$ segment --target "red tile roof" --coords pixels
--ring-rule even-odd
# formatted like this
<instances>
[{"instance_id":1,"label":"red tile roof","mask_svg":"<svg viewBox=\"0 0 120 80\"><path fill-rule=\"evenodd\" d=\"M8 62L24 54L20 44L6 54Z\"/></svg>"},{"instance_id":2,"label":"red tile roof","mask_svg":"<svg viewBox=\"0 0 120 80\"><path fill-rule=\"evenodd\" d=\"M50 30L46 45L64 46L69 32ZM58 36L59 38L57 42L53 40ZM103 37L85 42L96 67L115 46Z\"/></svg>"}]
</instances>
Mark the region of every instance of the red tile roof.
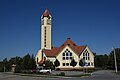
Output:
<instances>
[{"instance_id":1,"label":"red tile roof","mask_svg":"<svg viewBox=\"0 0 120 80\"><path fill-rule=\"evenodd\" d=\"M78 55L80 55L85 48L87 46L77 46L69 37L65 42L64 44L59 47L54 47L50 50L45 49L43 50L46 56L51 57L56 57L56 55L58 55L60 51L64 49L67 45Z\"/></svg>"},{"instance_id":2,"label":"red tile roof","mask_svg":"<svg viewBox=\"0 0 120 80\"><path fill-rule=\"evenodd\" d=\"M50 13L49 12L47 8L43 14L44 17L48 17Z\"/></svg>"},{"instance_id":3,"label":"red tile roof","mask_svg":"<svg viewBox=\"0 0 120 80\"><path fill-rule=\"evenodd\" d=\"M60 48L58 47L54 47L50 50L43 49L45 50L43 50L46 55L46 56L50 57L54 57L60 52Z\"/></svg>"}]
</instances>

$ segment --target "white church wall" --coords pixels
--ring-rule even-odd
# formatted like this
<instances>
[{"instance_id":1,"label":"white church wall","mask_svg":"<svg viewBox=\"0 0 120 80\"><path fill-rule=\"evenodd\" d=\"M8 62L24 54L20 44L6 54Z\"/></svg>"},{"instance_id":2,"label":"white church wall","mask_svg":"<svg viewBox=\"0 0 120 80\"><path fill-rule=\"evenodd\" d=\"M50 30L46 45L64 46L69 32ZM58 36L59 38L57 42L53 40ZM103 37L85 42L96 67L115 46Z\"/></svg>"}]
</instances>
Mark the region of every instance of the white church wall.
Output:
<instances>
[{"instance_id":1,"label":"white church wall","mask_svg":"<svg viewBox=\"0 0 120 80\"><path fill-rule=\"evenodd\" d=\"M55 57L60 61L60 65L59 68L72 68L74 67L70 66L71 60L63 60L63 55L62 55L65 50L68 49L72 54L72 56L77 63L76 67L75 65L76 68L79 67L79 59L76 53L73 51L67 46ZM69 66L63 66L63 63L66 63L64 64L69 63Z\"/></svg>"},{"instance_id":2,"label":"white church wall","mask_svg":"<svg viewBox=\"0 0 120 80\"><path fill-rule=\"evenodd\" d=\"M36 63L38 67L37 60L38 57L38 62L42 59L42 55L40 54L42 54L41 50L39 50L35 57Z\"/></svg>"},{"instance_id":3,"label":"white church wall","mask_svg":"<svg viewBox=\"0 0 120 80\"><path fill-rule=\"evenodd\" d=\"M90 59L89 60L85 60L85 62L90 63L90 66L86 66L89 68L94 68L94 56L92 52L91 51L88 46L84 49L84 50L80 56L80 59L83 59L83 53L87 50L89 54Z\"/></svg>"}]
</instances>

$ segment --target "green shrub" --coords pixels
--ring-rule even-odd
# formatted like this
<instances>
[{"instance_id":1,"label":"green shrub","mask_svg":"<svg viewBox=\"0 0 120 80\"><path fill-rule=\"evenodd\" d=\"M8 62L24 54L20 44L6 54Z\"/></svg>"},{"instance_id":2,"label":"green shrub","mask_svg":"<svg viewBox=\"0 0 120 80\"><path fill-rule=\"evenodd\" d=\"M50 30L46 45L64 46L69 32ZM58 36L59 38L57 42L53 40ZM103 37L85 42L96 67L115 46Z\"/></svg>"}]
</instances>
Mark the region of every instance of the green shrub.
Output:
<instances>
[{"instance_id":1,"label":"green shrub","mask_svg":"<svg viewBox=\"0 0 120 80\"><path fill-rule=\"evenodd\" d=\"M66 73L62 72L61 71L60 76L65 76L65 74Z\"/></svg>"},{"instance_id":2,"label":"green shrub","mask_svg":"<svg viewBox=\"0 0 120 80\"><path fill-rule=\"evenodd\" d=\"M60 73L55 75L58 76L65 76L65 73L63 72Z\"/></svg>"}]
</instances>

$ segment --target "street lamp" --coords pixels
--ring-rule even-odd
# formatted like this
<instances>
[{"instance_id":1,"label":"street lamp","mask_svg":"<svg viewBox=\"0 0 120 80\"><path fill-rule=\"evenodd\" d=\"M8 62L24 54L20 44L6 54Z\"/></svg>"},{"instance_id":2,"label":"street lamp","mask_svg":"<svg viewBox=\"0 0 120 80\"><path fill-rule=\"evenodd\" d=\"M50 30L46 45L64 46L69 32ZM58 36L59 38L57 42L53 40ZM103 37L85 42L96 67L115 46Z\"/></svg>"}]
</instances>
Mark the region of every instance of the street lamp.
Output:
<instances>
[{"instance_id":1,"label":"street lamp","mask_svg":"<svg viewBox=\"0 0 120 80\"><path fill-rule=\"evenodd\" d=\"M115 48L112 48L113 50L115 63L115 68L117 74L117 66L116 55Z\"/></svg>"}]
</instances>

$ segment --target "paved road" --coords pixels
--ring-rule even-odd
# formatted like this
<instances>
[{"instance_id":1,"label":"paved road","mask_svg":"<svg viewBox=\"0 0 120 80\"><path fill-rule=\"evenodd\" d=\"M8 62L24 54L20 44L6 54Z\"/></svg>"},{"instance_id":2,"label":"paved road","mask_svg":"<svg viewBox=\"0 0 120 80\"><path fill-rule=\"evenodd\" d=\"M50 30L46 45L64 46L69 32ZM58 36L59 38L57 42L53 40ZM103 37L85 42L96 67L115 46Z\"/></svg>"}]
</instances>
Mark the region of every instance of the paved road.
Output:
<instances>
[{"instance_id":1,"label":"paved road","mask_svg":"<svg viewBox=\"0 0 120 80\"><path fill-rule=\"evenodd\" d=\"M22 76L10 74L2 73L0 73L0 80L120 80L120 76L113 73L113 71L103 70L102 71L98 71L93 73L92 76L87 77L75 78L70 78L66 77L60 78L53 78L39 77L32 77L28 76L30 77L26 76Z\"/></svg>"},{"instance_id":2,"label":"paved road","mask_svg":"<svg viewBox=\"0 0 120 80\"><path fill-rule=\"evenodd\" d=\"M85 80L120 80L120 75L116 75L112 70L103 70L99 71L92 73L92 76L87 77L83 77L80 79Z\"/></svg>"}]
</instances>

